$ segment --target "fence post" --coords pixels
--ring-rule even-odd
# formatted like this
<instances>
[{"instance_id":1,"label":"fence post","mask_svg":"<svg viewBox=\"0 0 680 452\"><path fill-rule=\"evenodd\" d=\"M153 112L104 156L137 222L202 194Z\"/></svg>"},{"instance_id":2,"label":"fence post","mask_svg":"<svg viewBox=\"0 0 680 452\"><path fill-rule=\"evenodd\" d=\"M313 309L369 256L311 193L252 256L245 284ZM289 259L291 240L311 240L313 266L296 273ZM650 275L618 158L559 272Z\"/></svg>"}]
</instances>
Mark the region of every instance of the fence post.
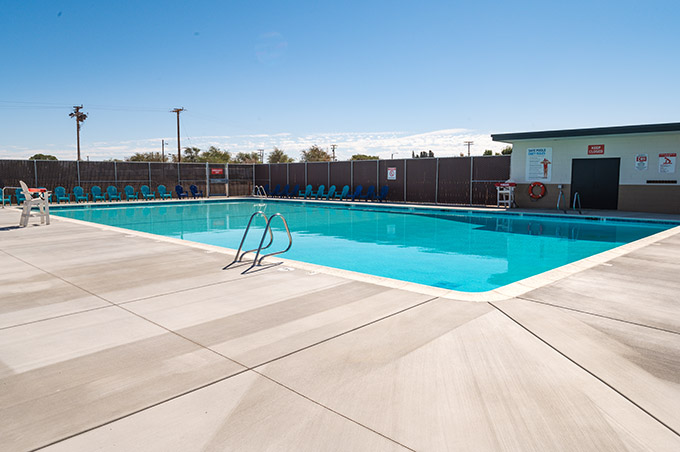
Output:
<instances>
[{"instance_id":1,"label":"fence post","mask_svg":"<svg viewBox=\"0 0 680 452\"><path fill-rule=\"evenodd\" d=\"M308 162L305 162L304 171L305 169L305 188L308 184L308 166L307 168ZM270 181L270 186L271 184L271 179Z\"/></svg>"},{"instance_id":2,"label":"fence post","mask_svg":"<svg viewBox=\"0 0 680 452\"><path fill-rule=\"evenodd\" d=\"M227 182L225 188L226 197L229 197L229 186L230 182L229 171L229 163L226 163L226 171L225 169L226 175L226 180Z\"/></svg>"},{"instance_id":3,"label":"fence post","mask_svg":"<svg viewBox=\"0 0 680 452\"><path fill-rule=\"evenodd\" d=\"M209 171L209 164L207 161L205 164L206 184L206 197L209 198L210 196L210 190Z\"/></svg>"},{"instance_id":4,"label":"fence post","mask_svg":"<svg viewBox=\"0 0 680 452\"><path fill-rule=\"evenodd\" d=\"M472 206L473 200L473 161L474 157L470 155L470 171L469 192L469 205Z\"/></svg>"},{"instance_id":5,"label":"fence post","mask_svg":"<svg viewBox=\"0 0 680 452\"><path fill-rule=\"evenodd\" d=\"M180 168L180 164L178 161L177 166L177 185L181 185L181 179Z\"/></svg>"},{"instance_id":6,"label":"fence post","mask_svg":"<svg viewBox=\"0 0 680 452\"><path fill-rule=\"evenodd\" d=\"M37 160L33 160L34 162L34 175L35 185L34 185L37 189L38 185L37 167Z\"/></svg>"},{"instance_id":7,"label":"fence post","mask_svg":"<svg viewBox=\"0 0 680 452\"><path fill-rule=\"evenodd\" d=\"M115 184L117 188L118 183L117 178L117 163L118 162L114 161L114 186Z\"/></svg>"},{"instance_id":8,"label":"fence post","mask_svg":"<svg viewBox=\"0 0 680 452\"><path fill-rule=\"evenodd\" d=\"M404 202L407 202L407 161L408 160L404 159Z\"/></svg>"},{"instance_id":9,"label":"fence post","mask_svg":"<svg viewBox=\"0 0 680 452\"><path fill-rule=\"evenodd\" d=\"M438 204L438 196L439 176L439 158L436 158L436 163L435 188L435 204Z\"/></svg>"},{"instance_id":10,"label":"fence post","mask_svg":"<svg viewBox=\"0 0 680 452\"><path fill-rule=\"evenodd\" d=\"M379 177L380 170L379 165L379 160L376 160L376 192L379 193L380 186Z\"/></svg>"},{"instance_id":11,"label":"fence post","mask_svg":"<svg viewBox=\"0 0 680 452\"><path fill-rule=\"evenodd\" d=\"M287 175L286 184L288 185L290 184L289 177L289 168L290 164L288 163L286 163Z\"/></svg>"},{"instance_id":12,"label":"fence post","mask_svg":"<svg viewBox=\"0 0 680 452\"><path fill-rule=\"evenodd\" d=\"M252 167L252 171L253 189L253 194L254 192L256 180L255 175L255 165L253 162Z\"/></svg>"},{"instance_id":13,"label":"fence post","mask_svg":"<svg viewBox=\"0 0 680 452\"><path fill-rule=\"evenodd\" d=\"M80 161L77 161L77 176L78 186L82 185L81 184L80 169L80 164L79 166Z\"/></svg>"},{"instance_id":14,"label":"fence post","mask_svg":"<svg viewBox=\"0 0 680 452\"><path fill-rule=\"evenodd\" d=\"M330 187L330 162L331 161L327 162L327 186Z\"/></svg>"},{"instance_id":15,"label":"fence post","mask_svg":"<svg viewBox=\"0 0 680 452\"><path fill-rule=\"evenodd\" d=\"M350 190L352 194L354 192L353 175L353 171L354 161L352 160L350 160Z\"/></svg>"},{"instance_id":16,"label":"fence post","mask_svg":"<svg viewBox=\"0 0 680 452\"><path fill-rule=\"evenodd\" d=\"M268 178L269 190L271 190L273 189L272 185L271 176L271 167L272 163L268 163Z\"/></svg>"},{"instance_id":17,"label":"fence post","mask_svg":"<svg viewBox=\"0 0 680 452\"><path fill-rule=\"evenodd\" d=\"M149 187L151 190L152 185L151 178L151 162L148 162L148 173Z\"/></svg>"}]
</instances>

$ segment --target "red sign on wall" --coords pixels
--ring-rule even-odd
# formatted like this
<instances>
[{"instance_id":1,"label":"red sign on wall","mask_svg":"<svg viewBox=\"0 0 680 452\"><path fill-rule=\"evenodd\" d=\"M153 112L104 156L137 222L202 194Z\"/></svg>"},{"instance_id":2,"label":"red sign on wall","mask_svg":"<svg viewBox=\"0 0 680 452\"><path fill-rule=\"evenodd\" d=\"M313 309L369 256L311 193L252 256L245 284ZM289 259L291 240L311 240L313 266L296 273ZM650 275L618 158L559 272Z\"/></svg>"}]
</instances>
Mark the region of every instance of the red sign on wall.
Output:
<instances>
[{"instance_id":1,"label":"red sign on wall","mask_svg":"<svg viewBox=\"0 0 680 452\"><path fill-rule=\"evenodd\" d=\"M604 150L605 146L602 144L598 145L588 145L588 155L595 155L604 154Z\"/></svg>"},{"instance_id":2,"label":"red sign on wall","mask_svg":"<svg viewBox=\"0 0 680 452\"><path fill-rule=\"evenodd\" d=\"M211 174L214 175L223 175L224 173L224 168L211 168Z\"/></svg>"}]
</instances>

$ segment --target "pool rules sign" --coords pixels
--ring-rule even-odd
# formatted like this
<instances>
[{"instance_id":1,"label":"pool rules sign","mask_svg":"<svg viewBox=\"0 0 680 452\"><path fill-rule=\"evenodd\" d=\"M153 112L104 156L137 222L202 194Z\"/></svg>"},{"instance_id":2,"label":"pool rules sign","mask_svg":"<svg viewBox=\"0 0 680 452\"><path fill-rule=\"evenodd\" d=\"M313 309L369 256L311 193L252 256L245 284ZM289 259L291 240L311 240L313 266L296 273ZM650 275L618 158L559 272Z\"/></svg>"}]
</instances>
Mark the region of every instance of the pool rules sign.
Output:
<instances>
[{"instance_id":1,"label":"pool rules sign","mask_svg":"<svg viewBox=\"0 0 680 452\"><path fill-rule=\"evenodd\" d=\"M387 170L387 180L396 180L397 172L397 168L395 167L388 167Z\"/></svg>"},{"instance_id":2,"label":"pool rules sign","mask_svg":"<svg viewBox=\"0 0 680 452\"><path fill-rule=\"evenodd\" d=\"M676 167L677 153L660 153L659 156L659 173L675 173Z\"/></svg>"}]
</instances>

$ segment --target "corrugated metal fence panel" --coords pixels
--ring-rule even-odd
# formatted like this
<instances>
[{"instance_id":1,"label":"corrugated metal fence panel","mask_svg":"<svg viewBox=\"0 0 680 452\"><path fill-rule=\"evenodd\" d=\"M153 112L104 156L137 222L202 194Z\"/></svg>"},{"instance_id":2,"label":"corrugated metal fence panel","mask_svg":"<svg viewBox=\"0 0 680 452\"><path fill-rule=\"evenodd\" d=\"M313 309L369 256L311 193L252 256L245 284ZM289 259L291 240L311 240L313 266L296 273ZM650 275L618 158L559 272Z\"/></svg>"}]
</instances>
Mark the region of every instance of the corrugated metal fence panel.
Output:
<instances>
[{"instance_id":1,"label":"corrugated metal fence panel","mask_svg":"<svg viewBox=\"0 0 680 452\"><path fill-rule=\"evenodd\" d=\"M35 183L34 162L26 160L0 160L0 186L5 187L9 186L18 187L19 185L19 181L22 180L29 186L33 186Z\"/></svg>"},{"instance_id":2,"label":"corrugated metal fence panel","mask_svg":"<svg viewBox=\"0 0 680 452\"><path fill-rule=\"evenodd\" d=\"M436 167L438 162L433 158L424 158L422 159L413 159L407 160L406 178L407 188L407 201L412 202L435 202Z\"/></svg>"},{"instance_id":3,"label":"corrugated metal fence panel","mask_svg":"<svg viewBox=\"0 0 680 452\"><path fill-rule=\"evenodd\" d=\"M329 187L328 180L328 162L309 162L307 165L307 172L308 174L307 183L312 185L314 190L316 191L319 185L323 185L327 188Z\"/></svg>"},{"instance_id":4,"label":"corrugated metal fence panel","mask_svg":"<svg viewBox=\"0 0 680 452\"><path fill-rule=\"evenodd\" d=\"M150 188L156 192L158 185L164 185L168 191L172 193L173 197L176 197L175 187L178 183L177 174L177 169L176 165L158 162L150 162L150 171L151 177ZM188 190L188 187L184 187L185 190Z\"/></svg>"},{"instance_id":5,"label":"corrugated metal fence panel","mask_svg":"<svg viewBox=\"0 0 680 452\"><path fill-rule=\"evenodd\" d=\"M73 188L77 185L78 181L77 168L77 163L74 161L45 161L36 161L37 170L39 177L38 183L40 187L45 187L53 191L58 186L65 188L68 193L71 193Z\"/></svg>"},{"instance_id":6,"label":"corrugated metal fence panel","mask_svg":"<svg viewBox=\"0 0 680 452\"><path fill-rule=\"evenodd\" d=\"M263 186L270 183L269 178L269 164L259 164L255 166L255 184Z\"/></svg>"},{"instance_id":7,"label":"corrugated metal fence panel","mask_svg":"<svg viewBox=\"0 0 680 452\"><path fill-rule=\"evenodd\" d=\"M144 184L148 184L148 162L116 162L117 181L120 186L118 188L121 186L130 185L137 189Z\"/></svg>"},{"instance_id":8,"label":"corrugated metal fence panel","mask_svg":"<svg viewBox=\"0 0 680 452\"><path fill-rule=\"evenodd\" d=\"M216 195L226 195L226 185L223 180L227 179L228 173L227 175L226 164L212 163L208 165L208 175L210 182L210 192L211 196ZM220 170L223 172L220 174L213 174L213 170Z\"/></svg>"},{"instance_id":9,"label":"corrugated metal fence panel","mask_svg":"<svg viewBox=\"0 0 680 452\"><path fill-rule=\"evenodd\" d=\"M510 156L482 156L480 157L474 157L474 173L473 180L478 181L505 181L509 179L510 175Z\"/></svg>"},{"instance_id":10,"label":"corrugated metal fence panel","mask_svg":"<svg viewBox=\"0 0 680 452\"><path fill-rule=\"evenodd\" d=\"M353 184L355 188L359 185L363 185L363 193L365 193L368 186L372 185L377 186L377 161L373 160L369 161L365 160L364 161L358 160L353 163L354 167L353 176Z\"/></svg>"},{"instance_id":11,"label":"corrugated metal fence panel","mask_svg":"<svg viewBox=\"0 0 680 452\"><path fill-rule=\"evenodd\" d=\"M238 196L239 195L248 195L252 194L253 186L253 178L254 172L252 164L229 164L229 191L230 195Z\"/></svg>"},{"instance_id":12,"label":"corrugated metal fence panel","mask_svg":"<svg viewBox=\"0 0 680 452\"><path fill-rule=\"evenodd\" d=\"M379 186L387 185L389 187L387 199L389 201L404 201L404 167L405 165L404 160L383 160L385 161L380 161ZM396 168L396 180L387 180L387 168ZM379 193L380 188L378 188Z\"/></svg>"},{"instance_id":13,"label":"corrugated metal fence panel","mask_svg":"<svg viewBox=\"0 0 680 452\"><path fill-rule=\"evenodd\" d=\"M305 187L305 163L289 163L289 183L292 188L297 184L301 187Z\"/></svg>"},{"instance_id":14,"label":"corrugated metal fence panel","mask_svg":"<svg viewBox=\"0 0 680 452\"><path fill-rule=\"evenodd\" d=\"M341 192L343 187L346 185L351 186L350 175L351 170L350 166L350 162L333 162L330 166L330 185L336 185L336 191Z\"/></svg>"},{"instance_id":15,"label":"corrugated metal fence panel","mask_svg":"<svg viewBox=\"0 0 680 452\"><path fill-rule=\"evenodd\" d=\"M287 164L271 164L271 185L272 189L278 185L282 188L287 184Z\"/></svg>"},{"instance_id":16,"label":"corrugated metal fence panel","mask_svg":"<svg viewBox=\"0 0 680 452\"><path fill-rule=\"evenodd\" d=\"M470 163L471 159L468 157L456 157L452 158L439 158L439 177L438 202L448 204L469 204L470 170Z\"/></svg>"},{"instance_id":17,"label":"corrugated metal fence panel","mask_svg":"<svg viewBox=\"0 0 680 452\"><path fill-rule=\"evenodd\" d=\"M88 194L92 186L99 186L105 192L107 185L115 185L116 181L116 172L114 169L114 162L94 162L82 161L79 163L80 169L80 185ZM146 165L147 182L148 184L148 165Z\"/></svg>"}]
</instances>

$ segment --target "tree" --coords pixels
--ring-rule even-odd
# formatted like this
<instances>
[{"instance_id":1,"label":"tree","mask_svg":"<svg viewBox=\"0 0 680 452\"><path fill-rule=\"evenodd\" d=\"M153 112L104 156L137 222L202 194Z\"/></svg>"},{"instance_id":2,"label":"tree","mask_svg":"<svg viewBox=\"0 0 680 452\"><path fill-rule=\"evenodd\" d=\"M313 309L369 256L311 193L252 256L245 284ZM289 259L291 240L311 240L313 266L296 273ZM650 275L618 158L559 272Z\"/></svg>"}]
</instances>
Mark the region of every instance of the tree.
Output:
<instances>
[{"instance_id":1,"label":"tree","mask_svg":"<svg viewBox=\"0 0 680 452\"><path fill-rule=\"evenodd\" d=\"M272 152L268 155L268 163L289 163L294 161L294 159L290 157L282 150L274 147Z\"/></svg>"},{"instance_id":2,"label":"tree","mask_svg":"<svg viewBox=\"0 0 680 452\"><path fill-rule=\"evenodd\" d=\"M191 163L196 163L200 162L199 157L201 152L200 148L194 147L184 147L184 153L182 157L182 162ZM173 162L176 162L177 158L173 154Z\"/></svg>"},{"instance_id":3,"label":"tree","mask_svg":"<svg viewBox=\"0 0 680 452\"><path fill-rule=\"evenodd\" d=\"M485 150L483 154L484 156L488 156L493 155L493 152L494 151L486 149L488 150Z\"/></svg>"},{"instance_id":4,"label":"tree","mask_svg":"<svg viewBox=\"0 0 680 452\"><path fill-rule=\"evenodd\" d=\"M198 159L199 162L218 163L227 163L231 161L231 154L227 151L223 151L218 148L214 146L210 146L208 150L201 153Z\"/></svg>"},{"instance_id":5,"label":"tree","mask_svg":"<svg viewBox=\"0 0 680 452\"><path fill-rule=\"evenodd\" d=\"M307 150L301 151L301 162L312 162L327 161L331 161L331 156L317 145L313 145Z\"/></svg>"},{"instance_id":6,"label":"tree","mask_svg":"<svg viewBox=\"0 0 680 452\"><path fill-rule=\"evenodd\" d=\"M260 163L260 156L258 152L254 152L248 153L238 152L234 159L234 163Z\"/></svg>"},{"instance_id":7,"label":"tree","mask_svg":"<svg viewBox=\"0 0 680 452\"><path fill-rule=\"evenodd\" d=\"M125 159L125 161L134 162L163 162L168 160L168 157L163 158L163 155L159 152L138 152L133 155Z\"/></svg>"},{"instance_id":8,"label":"tree","mask_svg":"<svg viewBox=\"0 0 680 452\"><path fill-rule=\"evenodd\" d=\"M39 154L35 154L27 159L30 160L55 160L53 161L59 160L55 156L47 154L37 153Z\"/></svg>"},{"instance_id":9,"label":"tree","mask_svg":"<svg viewBox=\"0 0 680 452\"><path fill-rule=\"evenodd\" d=\"M374 156L362 154L355 154L349 159L352 160L379 160L379 158L378 156Z\"/></svg>"},{"instance_id":10,"label":"tree","mask_svg":"<svg viewBox=\"0 0 680 452\"><path fill-rule=\"evenodd\" d=\"M429 150L428 153L428 157L433 158L436 156L434 154L433 151Z\"/></svg>"},{"instance_id":11,"label":"tree","mask_svg":"<svg viewBox=\"0 0 680 452\"><path fill-rule=\"evenodd\" d=\"M511 145L509 145L502 149L501 154L504 155L509 155L512 153L512 149L513 149Z\"/></svg>"}]
</instances>

